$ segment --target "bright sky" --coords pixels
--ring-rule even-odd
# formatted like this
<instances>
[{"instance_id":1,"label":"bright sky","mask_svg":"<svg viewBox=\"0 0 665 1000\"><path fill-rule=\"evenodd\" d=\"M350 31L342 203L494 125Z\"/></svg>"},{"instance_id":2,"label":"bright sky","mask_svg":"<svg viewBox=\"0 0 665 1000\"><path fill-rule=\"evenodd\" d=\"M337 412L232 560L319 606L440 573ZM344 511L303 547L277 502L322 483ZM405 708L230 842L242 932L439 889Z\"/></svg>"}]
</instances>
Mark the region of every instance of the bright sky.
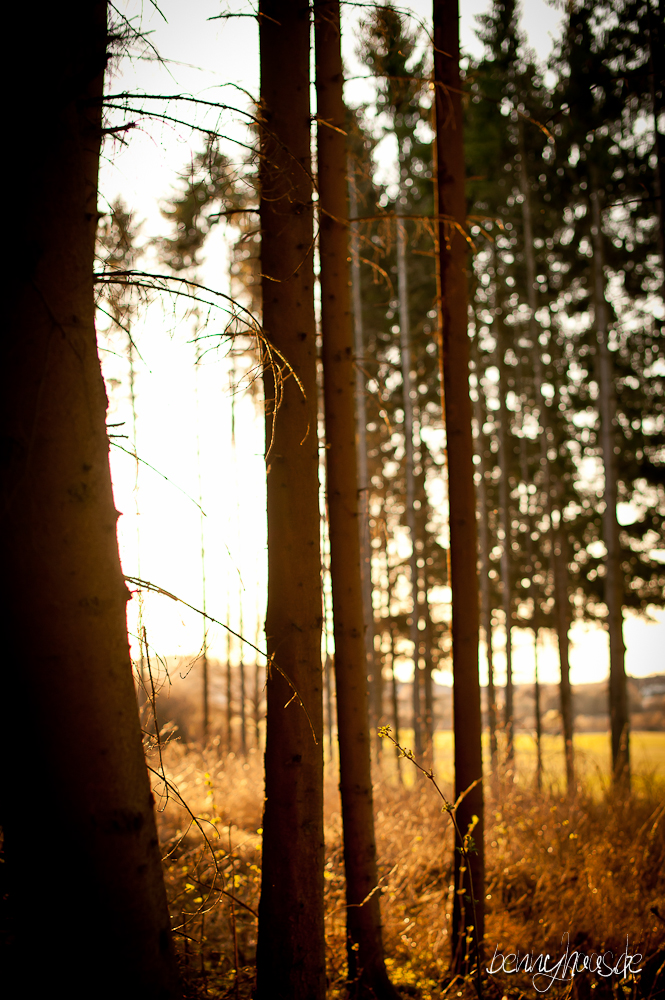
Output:
<instances>
[{"instance_id":1,"label":"bright sky","mask_svg":"<svg viewBox=\"0 0 665 1000\"><path fill-rule=\"evenodd\" d=\"M230 392L231 364L220 335L224 317L212 313L204 334L211 349L198 367L194 365L193 325L169 302L151 305L132 333L141 356L135 363L138 454L171 482L143 465L138 470L130 456L112 448L112 470L117 507L123 514L118 526L124 572L146 579L200 609L203 605L202 542L205 550L205 599L208 613L240 630L253 642L264 612L266 581L265 499L262 421L255 401L247 391ZM218 0L166 0L159 4L167 23L151 3L132 1L118 7L149 38L167 64L148 59L123 60L116 69L108 90L164 94L190 94L239 109L207 116L190 108L190 121L217 126L231 140L246 142L245 115L258 91L258 42L255 18L212 19L222 12L252 13L250 7L237 3L231 8ZM127 145L109 142L102 168L100 210L119 193L142 222L145 241L167 231L159 208L203 141L183 125L132 116L139 126L127 135ZM146 597L143 620L151 643L158 655L196 655L204 633L200 616L163 596ZM117 333L103 341L102 358L111 401L110 423L125 422L116 432L130 437L117 443L131 448L132 424L125 337ZM665 615L660 614L660 624L626 621L627 670L637 676L665 670ZM572 683L603 679L607 673L606 636L596 628L573 629ZM561 13L543 0L525 0L522 24L539 56L546 59ZM221 226L210 239L199 280L221 291L228 291L227 237ZM481 48L474 34L475 16L488 8L487 0L462 1L461 29L464 48L478 55ZM355 58L355 27L361 12L355 4L344 11L344 50L349 76L363 72ZM532 636L516 633L515 681L531 681L533 667ZM208 623L207 639L211 655L224 658L227 646L225 629ZM540 653L541 679L557 681L558 661L553 647ZM356 104L371 97L367 82L355 80L347 85L347 101ZM422 0L404 6L423 22L430 16L430 4ZM241 158L243 149L229 141L224 148L229 156ZM130 631L136 631L137 599L129 608ZM167 112L175 117L183 109L172 103ZM500 650L496 656L500 683L502 663ZM234 416L235 447L230 438ZM233 642L232 657L237 660L237 644Z\"/></svg>"}]
</instances>

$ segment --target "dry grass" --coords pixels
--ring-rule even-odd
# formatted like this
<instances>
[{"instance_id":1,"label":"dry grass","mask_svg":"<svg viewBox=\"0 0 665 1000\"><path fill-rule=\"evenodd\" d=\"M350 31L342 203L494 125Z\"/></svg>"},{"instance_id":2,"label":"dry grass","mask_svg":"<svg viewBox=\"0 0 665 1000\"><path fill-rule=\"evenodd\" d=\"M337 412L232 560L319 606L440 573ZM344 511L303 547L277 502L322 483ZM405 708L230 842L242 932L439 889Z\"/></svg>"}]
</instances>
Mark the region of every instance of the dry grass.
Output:
<instances>
[{"instance_id":1,"label":"dry grass","mask_svg":"<svg viewBox=\"0 0 665 1000\"><path fill-rule=\"evenodd\" d=\"M647 956L665 943L665 922L652 911L665 914L665 774L638 779L632 796L617 797L601 784L568 800L550 789L541 794L506 777L486 800L486 950L547 952L560 955L562 935L569 933L571 943L585 951L623 948L626 938ZM171 905L191 996L251 997L260 878L260 830L263 792L261 755L253 751L245 762L236 757L220 758L214 748L202 753L171 743L164 753L165 774L198 819L198 826L172 792L158 817ZM374 788L386 956L394 980L405 995L427 998L467 996L468 988L462 983L449 984L448 967L452 848L450 821L429 781L411 773L407 785L396 782L396 767L388 755ZM330 1000L344 993L344 885L337 778L330 767L326 782L326 927ZM487 994L536 996L527 976L490 977ZM602 984L586 975L577 989L582 996L584 980L598 998Z\"/></svg>"}]
</instances>

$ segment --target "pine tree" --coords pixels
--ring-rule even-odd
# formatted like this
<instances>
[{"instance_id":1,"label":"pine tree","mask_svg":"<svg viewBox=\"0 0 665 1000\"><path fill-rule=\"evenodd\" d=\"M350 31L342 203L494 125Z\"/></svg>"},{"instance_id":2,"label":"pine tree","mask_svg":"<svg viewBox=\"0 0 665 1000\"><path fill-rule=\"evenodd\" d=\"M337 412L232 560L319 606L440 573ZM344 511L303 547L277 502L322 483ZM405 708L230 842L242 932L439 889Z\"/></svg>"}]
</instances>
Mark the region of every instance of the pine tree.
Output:
<instances>
[{"instance_id":1,"label":"pine tree","mask_svg":"<svg viewBox=\"0 0 665 1000\"><path fill-rule=\"evenodd\" d=\"M91 994L108 999L125 993L150 998L180 996L149 781L144 758L126 630L127 590L119 561L105 419L107 403L96 346L93 281L103 82L109 33L106 2L74 3L61 7L16 8L8 13L8 28L16 38L30 38L30 55L17 66L17 95L9 112L12 136L26 148L34 146L34 110L39 106L40 153L26 158L23 176L30 199L11 202L8 220L18 235L22 265L11 288L4 340L3 423L7 446L2 488L5 538L6 611L12 626L7 635L4 695L13 708L1 730L4 760L15 759L21 746L21 765L9 768L3 779L2 810L11 928L4 968L20 993L33 994L36 950L52 988L79 1000Z\"/></svg>"},{"instance_id":2,"label":"pine tree","mask_svg":"<svg viewBox=\"0 0 665 1000\"><path fill-rule=\"evenodd\" d=\"M319 535L316 349L313 282L312 176L310 154L309 59L310 16L307 4L282 5L274 0L263 0L260 9L261 84L261 256L263 308L268 524L268 599L266 635L269 656L265 763L266 795L263 825L263 856L257 952L257 997L314 1000L325 996L325 947L323 901L323 751L321 637L322 598Z\"/></svg>"}]
</instances>

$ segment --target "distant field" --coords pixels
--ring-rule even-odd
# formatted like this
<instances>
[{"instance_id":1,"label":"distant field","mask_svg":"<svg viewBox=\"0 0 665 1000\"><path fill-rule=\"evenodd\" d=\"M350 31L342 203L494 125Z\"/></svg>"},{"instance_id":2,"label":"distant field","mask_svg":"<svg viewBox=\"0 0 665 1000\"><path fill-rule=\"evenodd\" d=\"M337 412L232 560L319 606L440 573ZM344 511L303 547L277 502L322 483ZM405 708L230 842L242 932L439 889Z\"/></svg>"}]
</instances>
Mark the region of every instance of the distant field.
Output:
<instances>
[{"instance_id":1,"label":"distant field","mask_svg":"<svg viewBox=\"0 0 665 1000\"><path fill-rule=\"evenodd\" d=\"M607 733L581 733L574 736L575 762L577 779L598 790L610 783L610 739ZM655 778L665 781L665 732L633 732L631 736L631 764L636 787ZM542 738L543 772L544 785L554 791L564 791L563 782L565 774L562 737L547 735ZM518 732L515 739L515 778L521 783L530 784L534 782L536 762L536 744L533 735ZM453 739L451 731L442 731L435 734L434 772L445 782L451 782L453 770ZM400 765L405 782L411 785L416 769L407 760L401 760ZM389 773L394 770L394 749L386 743L383 755ZM399 733L402 745L413 749L412 731L405 730ZM485 766L489 769L489 739L485 733L484 744Z\"/></svg>"}]
</instances>

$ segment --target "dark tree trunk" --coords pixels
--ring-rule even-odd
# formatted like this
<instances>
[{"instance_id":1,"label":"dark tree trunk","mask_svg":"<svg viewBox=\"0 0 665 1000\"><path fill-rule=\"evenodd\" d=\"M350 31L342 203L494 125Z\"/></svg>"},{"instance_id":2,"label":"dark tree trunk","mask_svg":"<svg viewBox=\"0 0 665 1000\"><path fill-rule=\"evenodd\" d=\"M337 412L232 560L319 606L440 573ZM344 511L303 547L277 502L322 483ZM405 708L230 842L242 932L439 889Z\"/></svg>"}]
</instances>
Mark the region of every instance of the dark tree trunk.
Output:
<instances>
[{"instance_id":1,"label":"dark tree trunk","mask_svg":"<svg viewBox=\"0 0 665 1000\"><path fill-rule=\"evenodd\" d=\"M542 761L542 721L538 655L539 645L539 626L534 627L534 706L536 741L537 753L536 776L536 785L539 793L542 789L543 764Z\"/></svg>"},{"instance_id":2,"label":"dark tree trunk","mask_svg":"<svg viewBox=\"0 0 665 1000\"><path fill-rule=\"evenodd\" d=\"M500 469L499 496L500 523L504 534L501 557L501 574L502 602L505 624L506 674L504 712L504 727L506 739L506 758L508 763L514 762L514 712L512 654L512 580L511 563L512 517L510 505L510 491L509 480L512 451L506 395L508 390L505 357L506 344L502 319L497 317L498 332L497 341L498 368L500 373L499 384L500 407L499 412L499 465Z\"/></svg>"},{"instance_id":3,"label":"dark tree trunk","mask_svg":"<svg viewBox=\"0 0 665 1000\"><path fill-rule=\"evenodd\" d=\"M25 150L20 177L27 197L11 197L6 206L20 264L6 290L3 371L3 466L2 493L6 632L3 695L6 707L0 732L3 767L0 821L4 829L10 936L3 941L5 988L25 997L40 989L80 1000L89 997L180 997L150 786L144 758L126 630L127 592L119 560L105 421L107 402L96 346L93 282L102 91L107 42L106 3L74 2L61 6L15 6L5 14L8 37L30 41L13 71L16 91L7 109L8 128L17 149Z\"/></svg>"},{"instance_id":4,"label":"dark tree trunk","mask_svg":"<svg viewBox=\"0 0 665 1000\"><path fill-rule=\"evenodd\" d=\"M487 494L488 467L485 436L483 430L485 419L485 408L483 404L481 394L479 361L477 347L474 339L471 347L477 380L476 399L473 406L477 429L477 453L479 457L478 506L481 604L481 616L486 643L488 671L487 701L491 767L493 776L496 776L498 754L496 729L497 721L497 713L493 658L492 611L490 575L489 508Z\"/></svg>"},{"instance_id":5,"label":"dark tree trunk","mask_svg":"<svg viewBox=\"0 0 665 1000\"><path fill-rule=\"evenodd\" d=\"M346 117L342 94L339 0L327 0L316 5L315 20L319 204L321 277L321 313L326 439L326 461L335 653L335 668L345 871L346 877L348 978L352 995L395 999L399 996L388 979L384 962L374 828L366 660L362 588L355 399L356 376L348 259L349 252L345 137L343 133Z\"/></svg>"},{"instance_id":6,"label":"dark tree trunk","mask_svg":"<svg viewBox=\"0 0 665 1000\"><path fill-rule=\"evenodd\" d=\"M482 945L484 930L484 844L480 691L478 665L479 620L477 562L477 538L473 467L472 417L469 390L469 343L467 329L467 244L463 234L466 228L465 181L462 104L460 94L458 8L457 0L434 0L434 68L437 134L436 141L438 214L453 220L463 231L439 221L439 277L441 320L440 338L448 464L450 509L450 553L452 604L452 648L454 685L455 789L457 796L475 784L458 809L458 823L463 835L478 817L473 836L477 851L469 856L468 870L461 852L455 849L455 886L463 882L467 894L473 893L475 907L465 903L461 894L455 893L453 915L453 959L458 966L463 958L466 929L474 924L473 934Z\"/></svg>"},{"instance_id":7,"label":"dark tree trunk","mask_svg":"<svg viewBox=\"0 0 665 1000\"><path fill-rule=\"evenodd\" d=\"M264 349L269 576L266 633L269 658L265 762L266 794L263 824L263 859L257 951L257 996L263 1000L322 1000L325 995L325 950L323 896L323 756L321 626L322 613L318 471L316 349L313 284L313 232L310 142L309 11L307 3L262 0L259 11L261 82L261 253L264 332L268 342Z\"/></svg>"},{"instance_id":8,"label":"dark tree trunk","mask_svg":"<svg viewBox=\"0 0 665 1000\"><path fill-rule=\"evenodd\" d=\"M412 366L408 276L407 271L407 240L406 221L398 218L396 240L397 252L398 290L400 325L400 344L402 383L403 419L405 484L405 520L408 527L411 545L410 566L412 605L410 628L410 637L413 649L414 676L412 693L414 744L415 753L419 756L423 751L422 732L422 713L420 691L419 642L418 568L414 467L412 380L411 372ZM400 185L405 179L401 148L399 153L400 175Z\"/></svg>"},{"instance_id":9,"label":"dark tree trunk","mask_svg":"<svg viewBox=\"0 0 665 1000\"><path fill-rule=\"evenodd\" d=\"M594 251L593 265L595 322L597 334L599 369L599 402L601 422L601 436L605 484L604 492L603 535L607 552L605 567L604 596L608 611L607 622L609 634L610 660L609 704L610 710L612 763L614 780L617 784L630 783L629 718L623 630L623 604L624 588L619 527L617 519L618 484L616 450L616 400L612 356L608 346L609 326L607 304L605 298L604 254L600 198L596 178L592 175L592 211Z\"/></svg>"},{"instance_id":10,"label":"dark tree trunk","mask_svg":"<svg viewBox=\"0 0 665 1000\"><path fill-rule=\"evenodd\" d=\"M374 648L374 630L371 546L369 515L370 484L369 479L366 429L367 428L364 343L360 257L360 241L357 221L350 224L351 240L351 280L354 330L356 420L356 432L358 464L359 518L365 647L367 675L373 677L373 724L378 731L382 714L382 679L380 666L375 667ZM347 161L349 178L349 206L352 219L358 217L358 202L353 163L350 156ZM380 754L381 741L377 733L377 758Z\"/></svg>"}]
</instances>

